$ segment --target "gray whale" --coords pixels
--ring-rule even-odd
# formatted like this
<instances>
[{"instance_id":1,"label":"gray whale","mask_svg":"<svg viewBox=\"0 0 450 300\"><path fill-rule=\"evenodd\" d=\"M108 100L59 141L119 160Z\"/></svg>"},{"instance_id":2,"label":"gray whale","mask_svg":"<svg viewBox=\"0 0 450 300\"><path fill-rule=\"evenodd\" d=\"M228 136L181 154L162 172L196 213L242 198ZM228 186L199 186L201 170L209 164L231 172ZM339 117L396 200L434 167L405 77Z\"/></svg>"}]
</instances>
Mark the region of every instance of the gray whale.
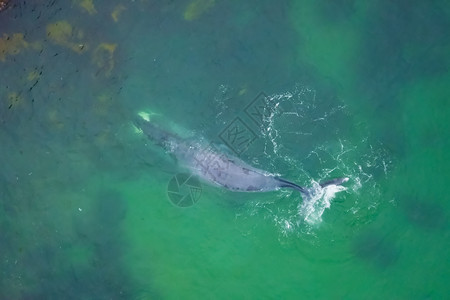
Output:
<instances>
[{"instance_id":1,"label":"gray whale","mask_svg":"<svg viewBox=\"0 0 450 300\"><path fill-rule=\"evenodd\" d=\"M175 134L160 128L159 126L138 116L134 121L134 125L139 129L152 141L156 144L162 147L170 154L174 156L180 165L207 182L209 182L232 191L251 192L260 192L273 191L283 188L291 188L300 191L302 195L308 197L310 194L310 190L304 187L282 178L276 175L260 169L253 167L240 159L231 155L225 153L204 140L202 137L194 138L183 138ZM330 185L340 185L348 181L348 177L343 177L330 180L319 184L323 188Z\"/></svg>"}]
</instances>

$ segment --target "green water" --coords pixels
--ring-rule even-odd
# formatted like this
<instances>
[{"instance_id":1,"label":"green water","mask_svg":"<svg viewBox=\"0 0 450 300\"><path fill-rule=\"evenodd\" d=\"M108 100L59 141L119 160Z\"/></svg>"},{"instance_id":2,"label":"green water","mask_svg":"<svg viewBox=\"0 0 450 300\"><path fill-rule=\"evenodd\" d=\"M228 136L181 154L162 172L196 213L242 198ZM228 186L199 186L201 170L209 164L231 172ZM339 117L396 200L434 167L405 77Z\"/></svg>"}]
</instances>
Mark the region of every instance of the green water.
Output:
<instances>
[{"instance_id":1,"label":"green water","mask_svg":"<svg viewBox=\"0 0 450 300\"><path fill-rule=\"evenodd\" d=\"M450 6L444 1L423 2L362 1L248 1L242 3L213 0L181 1L60 1L40 0L31 2L10 0L9 7L0 13L0 148L0 299L445 299L449 294L449 203L446 189L450 173L448 129L449 95ZM345 191L332 191L313 203L303 204L299 193L287 190L264 193L234 193L202 182L198 202L186 208L171 204L167 191L170 180L179 172L185 172L172 158L134 129L131 120L142 110L153 112L157 121L178 134L203 137L227 153L238 153L242 160L306 186L329 178L349 176ZM253 143L241 149L226 144L226 136L234 121L246 127ZM260 107L266 114L264 119L252 119L252 109Z\"/></svg>"}]
</instances>

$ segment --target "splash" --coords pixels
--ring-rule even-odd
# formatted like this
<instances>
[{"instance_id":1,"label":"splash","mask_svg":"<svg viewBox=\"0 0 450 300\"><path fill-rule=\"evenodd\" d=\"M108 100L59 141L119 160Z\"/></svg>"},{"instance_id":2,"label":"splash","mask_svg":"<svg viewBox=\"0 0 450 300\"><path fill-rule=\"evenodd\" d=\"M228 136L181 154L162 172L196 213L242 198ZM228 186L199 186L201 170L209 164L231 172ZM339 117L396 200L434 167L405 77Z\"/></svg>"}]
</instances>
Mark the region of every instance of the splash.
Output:
<instances>
[{"instance_id":1,"label":"splash","mask_svg":"<svg viewBox=\"0 0 450 300\"><path fill-rule=\"evenodd\" d=\"M347 190L347 188L343 186L339 185L330 185L323 188L317 182L313 182L313 186L310 190L310 196L302 201L299 205L299 215L300 219L306 222L307 224L312 226L320 224L322 221L322 216L325 210L331 207L332 200L335 198L337 193L343 191Z\"/></svg>"}]
</instances>

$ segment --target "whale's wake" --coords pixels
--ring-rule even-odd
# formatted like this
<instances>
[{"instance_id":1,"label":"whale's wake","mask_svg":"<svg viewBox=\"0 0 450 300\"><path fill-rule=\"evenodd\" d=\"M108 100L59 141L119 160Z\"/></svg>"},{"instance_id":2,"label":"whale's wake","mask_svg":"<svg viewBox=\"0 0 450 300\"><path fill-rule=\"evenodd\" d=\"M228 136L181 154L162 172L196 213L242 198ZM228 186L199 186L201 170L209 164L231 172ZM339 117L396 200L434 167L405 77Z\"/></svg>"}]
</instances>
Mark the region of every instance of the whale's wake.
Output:
<instances>
[{"instance_id":1,"label":"whale's wake","mask_svg":"<svg viewBox=\"0 0 450 300\"><path fill-rule=\"evenodd\" d=\"M305 185L312 190L311 196L301 200L298 192L286 190L277 191L274 200L263 196L245 203L236 218L247 233L252 230L253 222L248 219L254 216L261 216L274 221L282 236L314 236L317 228L323 223L324 215L328 210L331 214L352 214L356 219L363 210L375 210L379 200L379 193L374 174L386 176L391 162L382 145L372 145L367 137L356 137L350 135L355 126L348 110L341 101L316 96L316 90L305 87L296 87L291 91L265 97L264 114L264 121L260 128L259 137L249 150L256 166L264 166L287 175L296 182L311 182ZM332 185L322 188L317 181L343 176L350 177L345 186ZM357 195L364 184L364 192L371 203L360 204ZM336 201L340 203L335 210L331 208Z\"/></svg>"}]
</instances>

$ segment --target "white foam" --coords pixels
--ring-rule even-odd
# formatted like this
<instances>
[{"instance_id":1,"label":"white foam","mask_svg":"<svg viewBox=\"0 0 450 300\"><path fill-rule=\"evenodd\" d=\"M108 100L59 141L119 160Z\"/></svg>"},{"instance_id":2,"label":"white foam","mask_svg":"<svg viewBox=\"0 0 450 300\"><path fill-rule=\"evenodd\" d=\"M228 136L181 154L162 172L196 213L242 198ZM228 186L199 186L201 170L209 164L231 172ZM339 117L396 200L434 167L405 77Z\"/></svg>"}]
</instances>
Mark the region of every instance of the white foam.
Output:
<instances>
[{"instance_id":1,"label":"white foam","mask_svg":"<svg viewBox=\"0 0 450 300\"><path fill-rule=\"evenodd\" d=\"M338 192L344 191L348 188L338 185L329 185L323 188L315 181L311 190L311 195L306 199L299 204L299 214L300 218L310 225L317 225L322 222L322 216L325 210L330 208L332 200L333 200Z\"/></svg>"}]
</instances>

